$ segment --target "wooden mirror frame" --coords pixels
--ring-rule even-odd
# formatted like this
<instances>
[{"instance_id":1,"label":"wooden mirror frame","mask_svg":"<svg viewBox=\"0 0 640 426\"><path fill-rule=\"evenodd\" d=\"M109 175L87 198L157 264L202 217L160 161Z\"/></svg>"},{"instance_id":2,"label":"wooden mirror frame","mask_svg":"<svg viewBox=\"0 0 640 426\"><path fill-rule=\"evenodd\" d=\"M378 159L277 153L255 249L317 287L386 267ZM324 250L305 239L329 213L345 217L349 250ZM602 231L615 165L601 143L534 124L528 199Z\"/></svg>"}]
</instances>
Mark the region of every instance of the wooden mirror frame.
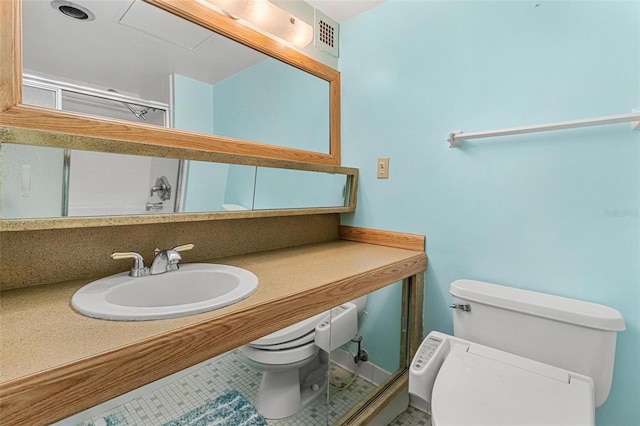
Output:
<instances>
[{"instance_id":1,"label":"wooden mirror frame","mask_svg":"<svg viewBox=\"0 0 640 426\"><path fill-rule=\"evenodd\" d=\"M22 104L22 0L0 0L0 112L0 125L35 129L125 141L142 144L262 158L331 165L340 165L340 76L339 72L228 17L216 12L193 0L143 0L148 3L206 28L324 80L329 83L330 109L329 113L330 129L329 154L309 151L175 129L156 127L110 119L94 118L84 115Z\"/></svg>"},{"instance_id":2,"label":"wooden mirror frame","mask_svg":"<svg viewBox=\"0 0 640 426\"><path fill-rule=\"evenodd\" d=\"M133 144L127 141L61 133L29 128L4 126L0 124L0 158L2 154L2 144L14 144L121 154L221 163L345 175L346 183L345 206L269 209L237 211L182 212L142 215L82 216L0 219L0 231L24 231L140 224L169 223L281 216L354 212L357 204L357 186L359 170L355 168L322 164L313 164L268 158L264 158L174 147L165 147L161 149L151 144Z\"/></svg>"}]
</instances>

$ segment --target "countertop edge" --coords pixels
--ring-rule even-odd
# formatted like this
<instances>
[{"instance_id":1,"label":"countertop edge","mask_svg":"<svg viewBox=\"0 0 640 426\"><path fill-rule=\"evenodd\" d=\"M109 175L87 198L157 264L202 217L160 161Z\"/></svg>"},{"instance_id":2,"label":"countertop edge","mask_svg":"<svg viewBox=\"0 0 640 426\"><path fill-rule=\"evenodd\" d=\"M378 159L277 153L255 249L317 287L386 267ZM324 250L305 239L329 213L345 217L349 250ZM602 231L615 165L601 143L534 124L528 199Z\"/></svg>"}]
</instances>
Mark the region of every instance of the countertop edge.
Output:
<instances>
[{"instance_id":1,"label":"countertop edge","mask_svg":"<svg viewBox=\"0 0 640 426\"><path fill-rule=\"evenodd\" d=\"M9 381L0 384L0 423L15 424L45 424L66 417L237 347L248 342L342 303L422 272L426 269L427 259L425 252L416 252L410 257L332 282L317 288L302 291L272 300L264 304L232 311L224 315L163 333L73 362Z\"/></svg>"}]
</instances>

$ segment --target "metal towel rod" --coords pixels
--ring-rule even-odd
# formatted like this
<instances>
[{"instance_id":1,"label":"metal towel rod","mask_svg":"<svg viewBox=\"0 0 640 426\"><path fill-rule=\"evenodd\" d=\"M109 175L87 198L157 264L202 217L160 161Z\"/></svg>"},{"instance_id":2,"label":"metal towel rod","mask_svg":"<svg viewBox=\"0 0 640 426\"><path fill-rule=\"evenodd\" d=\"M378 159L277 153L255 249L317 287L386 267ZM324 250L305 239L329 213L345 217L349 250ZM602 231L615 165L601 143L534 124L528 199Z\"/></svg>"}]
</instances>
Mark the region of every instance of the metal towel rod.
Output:
<instances>
[{"instance_id":1,"label":"metal towel rod","mask_svg":"<svg viewBox=\"0 0 640 426\"><path fill-rule=\"evenodd\" d=\"M448 140L451 148L460 146L463 139L464 140L522 134L529 133L560 130L574 128L603 125L632 122L634 130L640 126L640 111L626 114L568 121L554 123L525 126L496 130L465 133L460 131L450 133Z\"/></svg>"}]
</instances>

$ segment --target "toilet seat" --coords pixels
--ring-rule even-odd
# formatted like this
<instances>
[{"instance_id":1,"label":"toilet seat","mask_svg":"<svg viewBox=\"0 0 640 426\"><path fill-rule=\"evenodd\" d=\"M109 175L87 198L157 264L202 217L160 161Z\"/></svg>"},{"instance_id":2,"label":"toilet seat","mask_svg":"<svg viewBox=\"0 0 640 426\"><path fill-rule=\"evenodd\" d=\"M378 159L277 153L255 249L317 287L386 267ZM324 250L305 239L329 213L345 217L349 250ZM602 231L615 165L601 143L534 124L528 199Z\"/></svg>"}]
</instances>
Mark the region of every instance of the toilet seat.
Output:
<instances>
[{"instance_id":1,"label":"toilet seat","mask_svg":"<svg viewBox=\"0 0 640 426\"><path fill-rule=\"evenodd\" d=\"M330 313L324 312L294 324L251 342L248 345L255 348L270 350L295 347L313 340L313 332L318 324ZM297 338L301 340L296 342Z\"/></svg>"},{"instance_id":2,"label":"toilet seat","mask_svg":"<svg viewBox=\"0 0 640 426\"><path fill-rule=\"evenodd\" d=\"M289 349L275 351L260 349L245 345L240 348L242 354L251 361L266 366L280 366L287 365L292 367L292 364L302 363L318 354L319 348L312 342L307 344Z\"/></svg>"},{"instance_id":3,"label":"toilet seat","mask_svg":"<svg viewBox=\"0 0 640 426\"><path fill-rule=\"evenodd\" d=\"M316 326L329 314L325 312L304 320L285 328L270 334L241 347L241 351L249 360L262 365L262 369L270 367L277 368L283 366L293 367L294 364L303 364L308 360L316 356L319 350L314 341Z\"/></svg>"},{"instance_id":4,"label":"toilet seat","mask_svg":"<svg viewBox=\"0 0 640 426\"><path fill-rule=\"evenodd\" d=\"M440 368L433 387L432 408L432 422L434 426L462 425L595 425L595 407L593 383L590 379L561 369L480 345L455 345Z\"/></svg>"},{"instance_id":5,"label":"toilet seat","mask_svg":"<svg viewBox=\"0 0 640 426\"><path fill-rule=\"evenodd\" d=\"M315 330L313 330L299 338L281 343L268 345L258 344L252 342L247 345L253 348L264 350L279 351L283 349L288 349L297 347L315 341Z\"/></svg>"}]
</instances>

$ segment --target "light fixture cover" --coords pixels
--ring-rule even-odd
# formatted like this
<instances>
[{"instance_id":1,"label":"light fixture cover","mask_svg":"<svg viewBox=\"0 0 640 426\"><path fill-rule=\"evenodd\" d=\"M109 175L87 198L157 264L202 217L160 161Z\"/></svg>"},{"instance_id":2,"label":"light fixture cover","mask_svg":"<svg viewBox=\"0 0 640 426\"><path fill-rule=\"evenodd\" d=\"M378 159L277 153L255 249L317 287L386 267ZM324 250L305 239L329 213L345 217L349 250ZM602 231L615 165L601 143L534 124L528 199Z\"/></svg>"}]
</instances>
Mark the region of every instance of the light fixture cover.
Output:
<instances>
[{"instance_id":1,"label":"light fixture cover","mask_svg":"<svg viewBox=\"0 0 640 426\"><path fill-rule=\"evenodd\" d=\"M305 22L290 14L267 0L205 0L209 3L213 5L235 18L243 20L263 31L279 38L294 45L299 48L302 48L309 44L313 38L313 27Z\"/></svg>"}]
</instances>

